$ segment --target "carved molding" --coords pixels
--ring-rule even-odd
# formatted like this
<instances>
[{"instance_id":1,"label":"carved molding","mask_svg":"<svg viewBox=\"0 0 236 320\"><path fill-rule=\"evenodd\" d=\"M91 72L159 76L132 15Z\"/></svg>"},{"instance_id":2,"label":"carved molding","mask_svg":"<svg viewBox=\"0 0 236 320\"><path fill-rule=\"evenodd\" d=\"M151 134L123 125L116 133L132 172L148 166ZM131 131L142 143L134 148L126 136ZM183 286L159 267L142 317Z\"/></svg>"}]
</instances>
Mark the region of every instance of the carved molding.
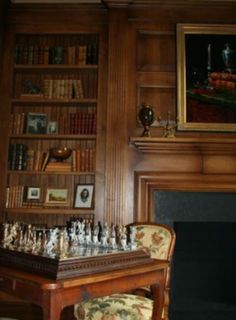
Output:
<instances>
[{"instance_id":1,"label":"carved molding","mask_svg":"<svg viewBox=\"0 0 236 320\"><path fill-rule=\"evenodd\" d=\"M221 174L217 175L210 174L210 175L194 173L169 173L147 172L135 172L135 197L134 201L135 205L135 221L141 222L144 221L154 222L154 191L159 190L183 191L210 192L236 192L236 180L235 175L225 175Z\"/></svg>"},{"instance_id":2,"label":"carved molding","mask_svg":"<svg viewBox=\"0 0 236 320\"><path fill-rule=\"evenodd\" d=\"M143 153L173 154L198 154L229 155L236 155L236 139L230 138L193 138L181 138L177 137L171 138L160 138L138 137L130 137L130 143L132 144L139 150Z\"/></svg>"}]
</instances>

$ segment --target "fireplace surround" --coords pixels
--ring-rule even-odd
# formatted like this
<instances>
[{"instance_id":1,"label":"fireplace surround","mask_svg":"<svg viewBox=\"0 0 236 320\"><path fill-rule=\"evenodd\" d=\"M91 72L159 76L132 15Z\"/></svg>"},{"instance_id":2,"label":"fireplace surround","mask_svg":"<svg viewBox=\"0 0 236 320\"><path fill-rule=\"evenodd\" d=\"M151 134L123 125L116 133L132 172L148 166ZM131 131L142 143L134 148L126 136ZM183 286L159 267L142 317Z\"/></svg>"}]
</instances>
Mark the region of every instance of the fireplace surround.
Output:
<instances>
[{"instance_id":1,"label":"fireplace surround","mask_svg":"<svg viewBox=\"0 0 236 320\"><path fill-rule=\"evenodd\" d=\"M234 232L236 225L236 180L234 175L192 173L178 172L160 172L136 171L135 176L135 185L136 221L147 221L167 223L175 229L177 238L172 270L171 289L170 320L205 319L217 320L236 319L236 312L234 290L230 284L236 284L233 270L236 260L233 253L236 243ZM222 288L218 289L219 282Z\"/></svg>"},{"instance_id":2,"label":"fireplace surround","mask_svg":"<svg viewBox=\"0 0 236 320\"><path fill-rule=\"evenodd\" d=\"M235 175L223 174L210 174L196 173L174 172L141 171L135 171L135 221L144 221L155 222L155 192L159 190L160 191L198 192L228 193L235 193L236 197L236 182Z\"/></svg>"},{"instance_id":3,"label":"fireplace surround","mask_svg":"<svg viewBox=\"0 0 236 320\"><path fill-rule=\"evenodd\" d=\"M234 253L236 246L234 232L236 225L236 139L234 135L208 135L200 136L196 134L192 137L180 136L178 131L178 136L172 138L154 137L130 137L130 143L140 152L134 170L134 217L135 221L163 222L172 225L176 232L176 246L172 266L171 289L170 320L236 320L236 309L235 288L236 282L234 268L236 261ZM217 205L218 213L214 215L214 210L208 210L209 201ZM182 198L178 205L177 201L163 196L176 194ZM204 208L201 197L206 197L210 195L210 200L206 200ZM230 205L230 210L225 210L227 206L226 199ZM167 211L163 214L163 200ZM190 198L193 196L195 202L191 203ZM221 288L214 287L221 282ZM191 207L196 207L195 214ZM158 198L161 194L162 199Z\"/></svg>"}]
</instances>

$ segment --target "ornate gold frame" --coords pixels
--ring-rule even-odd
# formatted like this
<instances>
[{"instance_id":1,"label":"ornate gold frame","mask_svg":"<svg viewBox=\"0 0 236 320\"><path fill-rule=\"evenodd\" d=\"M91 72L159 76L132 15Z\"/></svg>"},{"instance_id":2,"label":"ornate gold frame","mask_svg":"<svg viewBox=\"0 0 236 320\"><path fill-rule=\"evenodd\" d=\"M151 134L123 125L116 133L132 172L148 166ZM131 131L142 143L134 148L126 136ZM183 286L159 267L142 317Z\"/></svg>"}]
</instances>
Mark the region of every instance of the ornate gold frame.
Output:
<instances>
[{"instance_id":1,"label":"ornate gold frame","mask_svg":"<svg viewBox=\"0 0 236 320\"><path fill-rule=\"evenodd\" d=\"M178 125L178 130L182 131L186 130L193 131L219 131L232 132L236 131L236 122L229 123L223 122L224 123L208 122L188 122L187 117L187 100L186 95L187 91L186 76L186 35L216 35L220 35L235 36L235 43L236 41L236 25L222 25L200 24L177 24L177 103Z\"/></svg>"}]
</instances>

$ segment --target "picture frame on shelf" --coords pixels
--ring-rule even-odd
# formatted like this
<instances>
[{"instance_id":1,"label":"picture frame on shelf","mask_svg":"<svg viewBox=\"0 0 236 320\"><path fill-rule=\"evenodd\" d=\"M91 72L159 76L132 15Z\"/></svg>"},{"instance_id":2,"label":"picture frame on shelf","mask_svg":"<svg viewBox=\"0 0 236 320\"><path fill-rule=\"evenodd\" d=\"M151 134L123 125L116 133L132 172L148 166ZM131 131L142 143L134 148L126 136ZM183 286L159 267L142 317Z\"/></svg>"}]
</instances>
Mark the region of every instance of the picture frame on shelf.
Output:
<instances>
[{"instance_id":1,"label":"picture frame on shelf","mask_svg":"<svg viewBox=\"0 0 236 320\"><path fill-rule=\"evenodd\" d=\"M177 104L178 130L182 131L186 130L193 131L216 131L232 132L236 131L236 38L236 25L204 24L177 24Z\"/></svg>"},{"instance_id":2,"label":"picture frame on shelf","mask_svg":"<svg viewBox=\"0 0 236 320\"><path fill-rule=\"evenodd\" d=\"M57 121L49 121L47 125L47 134L57 134L58 132L58 125Z\"/></svg>"},{"instance_id":3,"label":"picture frame on shelf","mask_svg":"<svg viewBox=\"0 0 236 320\"><path fill-rule=\"evenodd\" d=\"M27 191L26 200L29 201L35 200L38 201L40 200L41 192L41 191L40 187L27 187Z\"/></svg>"},{"instance_id":4,"label":"picture frame on shelf","mask_svg":"<svg viewBox=\"0 0 236 320\"><path fill-rule=\"evenodd\" d=\"M46 206L68 206L69 202L69 194L68 189L64 188L47 188L46 192L45 203Z\"/></svg>"},{"instance_id":5,"label":"picture frame on shelf","mask_svg":"<svg viewBox=\"0 0 236 320\"><path fill-rule=\"evenodd\" d=\"M47 132L47 115L43 113L38 113L28 112L26 118L26 134L46 134Z\"/></svg>"},{"instance_id":6,"label":"picture frame on shelf","mask_svg":"<svg viewBox=\"0 0 236 320\"><path fill-rule=\"evenodd\" d=\"M75 196L74 203L74 208L92 208L93 206L94 187L94 185L90 184L80 184L76 186Z\"/></svg>"}]
</instances>

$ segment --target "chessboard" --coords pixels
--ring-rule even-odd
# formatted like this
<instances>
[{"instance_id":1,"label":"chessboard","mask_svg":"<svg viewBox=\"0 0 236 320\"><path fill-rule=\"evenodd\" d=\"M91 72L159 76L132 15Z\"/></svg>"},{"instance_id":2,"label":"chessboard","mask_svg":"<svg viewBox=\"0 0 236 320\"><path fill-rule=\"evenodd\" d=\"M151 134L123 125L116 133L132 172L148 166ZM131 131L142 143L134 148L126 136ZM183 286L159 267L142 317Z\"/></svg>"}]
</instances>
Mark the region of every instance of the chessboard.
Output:
<instances>
[{"instance_id":1,"label":"chessboard","mask_svg":"<svg viewBox=\"0 0 236 320\"><path fill-rule=\"evenodd\" d=\"M143 250L136 250L122 251L115 249L101 249L94 253L76 256L63 258L57 257L49 257L41 255L36 255L31 253L27 253L0 247L0 264L7 267L13 266L20 269L36 274L46 276L56 280L91 274L92 273L98 273L121 269L125 265L127 269L137 265L142 265L148 263L151 259L149 254ZM88 251L89 248L85 248L84 252Z\"/></svg>"},{"instance_id":2,"label":"chessboard","mask_svg":"<svg viewBox=\"0 0 236 320\"><path fill-rule=\"evenodd\" d=\"M137 249L135 238L136 229L132 227L129 232L125 226L111 226L110 228L106 222L103 226L92 225L90 221L84 221L75 220L65 227L56 227L48 229L30 225L27 225L17 222L3 224L3 237L0 243L0 264L7 267L13 266L22 270L36 274L46 276L55 279L62 279L96 273L107 272L120 269L125 267L130 268L137 265L143 265L150 262L151 258L149 253L141 249Z\"/></svg>"}]
</instances>

